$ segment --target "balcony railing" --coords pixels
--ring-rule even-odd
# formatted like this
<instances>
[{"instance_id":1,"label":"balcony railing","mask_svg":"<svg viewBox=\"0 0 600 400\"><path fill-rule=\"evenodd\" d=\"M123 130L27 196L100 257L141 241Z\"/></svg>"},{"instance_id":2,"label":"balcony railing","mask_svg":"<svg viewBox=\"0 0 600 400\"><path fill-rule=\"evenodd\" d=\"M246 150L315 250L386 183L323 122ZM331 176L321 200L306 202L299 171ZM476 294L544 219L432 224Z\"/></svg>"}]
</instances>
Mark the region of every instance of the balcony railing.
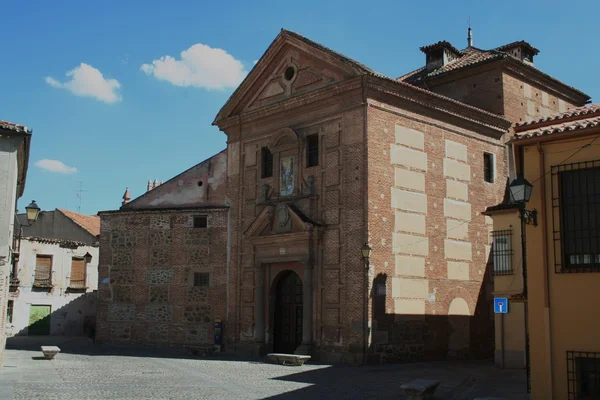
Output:
<instances>
[{"instance_id":1,"label":"balcony railing","mask_svg":"<svg viewBox=\"0 0 600 400\"><path fill-rule=\"evenodd\" d=\"M70 281L69 288L74 289L84 289L86 288L86 284L85 279L83 280L75 280L71 279Z\"/></svg>"},{"instance_id":2,"label":"balcony railing","mask_svg":"<svg viewBox=\"0 0 600 400\"><path fill-rule=\"evenodd\" d=\"M52 279L48 277L35 277L34 279L33 286L35 287L44 288L48 288L52 287Z\"/></svg>"}]
</instances>

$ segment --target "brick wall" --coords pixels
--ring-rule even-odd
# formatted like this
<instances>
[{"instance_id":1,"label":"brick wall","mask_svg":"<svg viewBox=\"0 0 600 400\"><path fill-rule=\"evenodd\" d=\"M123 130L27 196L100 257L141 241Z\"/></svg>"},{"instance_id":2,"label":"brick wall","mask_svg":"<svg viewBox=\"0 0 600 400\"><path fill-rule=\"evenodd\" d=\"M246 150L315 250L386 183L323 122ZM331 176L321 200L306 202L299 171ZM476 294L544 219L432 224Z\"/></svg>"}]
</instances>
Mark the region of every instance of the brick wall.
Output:
<instances>
[{"instance_id":1,"label":"brick wall","mask_svg":"<svg viewBox=\"0 0 600 400\"><path fill-rule=\"evenodd\" d=\"M101 342L124 343L148 343L178 345L189 343L214 343L213 323L216 318L225 322L225 332L230 331L227 322L227 210L202 210L173 212L166 211L101 213L101 235L99 269L99 300L97 312L97 340ZM208 288L193 286L193 272L210 272L210 284ZM193 228L192 221L193 215L208 215L208 228Z\"/></svg>"},{"instance_id":2,"label":"brick wall","mask_svg":"<svg viewBox=\"0 0 600 400\"><path fill-rule=\"evenodd\" d=\"M489 231L491 221L479 213L488 205L500 202L506 180L505 151L500 140L417 113L404 110L371 100L368 112L368 135L369 173L368 186L369 238L373 247L371 261L373 279L371 311L373 320L372 350L388 361L458 357L485 357L493 355L493 321L490 314L491 286L486 282L489 251ZM483 155L484 151L495 155L495 183L483 182Z\"/></svg>"}]
</instances>

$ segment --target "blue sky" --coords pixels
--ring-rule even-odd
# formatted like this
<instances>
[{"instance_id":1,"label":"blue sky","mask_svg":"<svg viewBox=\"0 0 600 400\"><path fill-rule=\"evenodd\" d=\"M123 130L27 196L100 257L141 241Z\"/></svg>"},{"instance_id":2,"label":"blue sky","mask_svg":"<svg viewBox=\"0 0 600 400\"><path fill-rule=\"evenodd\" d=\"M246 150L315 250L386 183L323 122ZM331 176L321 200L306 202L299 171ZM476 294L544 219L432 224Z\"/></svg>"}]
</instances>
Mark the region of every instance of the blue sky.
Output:
<instances>
[{"instance_id":1,"label":"blue sky","mask_svg":"<svg viewBox=\"0 0 600 400\"><path fill-rule=\"evenodd\" d=\"M541 50L535 61L538 68L589 94L594 102L600 94L600 82L597 78L600 56L596 48L598 4L590 0L571 7L555 0L537 1L360 1L171 1L4 1L0 7L2 48L0 67L0 119L23 124L34 129L26 191L19 203L20 210L34 198L45 211L56 208L77 209L76 191L82 181L84 190L81 211L90 214L119 207L124 188L129 186L133 197L143 194L148 179L166 180L225 148L226 136L210 124L243 75L247 73L284 26L359 61L384 74L395 77L423 65L425 57L417 48L444 39L463 49L466 45L467 19L470 15L475 47L488 48L523 39ZM180 61L185 50L186 62L204 66L182 81L187 72ZM173 60L161 61L162 56L172 56Z\"/></svg>"}]
</instances>

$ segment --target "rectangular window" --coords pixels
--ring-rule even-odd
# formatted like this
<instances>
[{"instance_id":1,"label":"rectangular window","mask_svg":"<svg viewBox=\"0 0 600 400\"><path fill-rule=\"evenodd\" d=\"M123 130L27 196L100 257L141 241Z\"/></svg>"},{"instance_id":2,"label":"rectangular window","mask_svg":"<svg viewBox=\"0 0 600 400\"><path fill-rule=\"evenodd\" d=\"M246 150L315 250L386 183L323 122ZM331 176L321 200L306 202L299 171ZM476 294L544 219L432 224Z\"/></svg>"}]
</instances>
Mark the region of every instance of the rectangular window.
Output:
<instances>
[{"instance_id":1,"label":"rectangular window","mask_svg":"<svg viewBox=\"0 0 600 400\"><path fill-rule=\"evenodd\" d=\"M307 163L307 167L311 167L318 166L319 160L319 136L320 135L316 134L306 136L306 145Z\"/></svg>"},{"instance_id":2,"label":"rectangular window","mask_svg":"<svg viewBox=\"0 0 600 400\"><path fill-rule=\"evenodd\" d=\"M210 274L208 273L194 273L194 286L197 287L207 287L209 286L209 282Z\"/></svg>"},{"instance_id":3,"label":"rectangular window","mask_svg":"<svg viewBox=\"0 0 600 400\"><path fill-rule=\"evenodd\" d=\"M86 287L85 272L86 266L84 258L72 258L72 265L71 272L70 283L69 287L71 288L82 289Z\"/></svg>"},{"instance_id":4,"label":"rectangular window","mask_svg":"<svg viewBox=\"0 0 600 400\"><path fill-rule=\"evenodd\" d=\"M486 182L493 183L494 181L494 155L490 153L484 153L484 179Z\"/></svg>"},{"instance_id":5,"label":"rectangular window","mask_svg":"<svg viewBox=\"0 0 600 400\"><path fill-rule=\"evenodd\" d=\"M581 352L567 351L567 366L568 400L591 399L600 399L600 353L594 352Z\"/></svg>"},{"instance_id":6,"label":"rectangular window","mask_svg":"<svg viewBox=\"0 0 600 400\"><path fill-rule=\"evenodd\" d=\"M14 300L8 300L7 311L7 320L9 324L12 323L13 317Z\"/></svg>"},{"instance_id":7,"label":"rectangular window","mask_svg":"<svg viewBox=\"0 0 600 400\"><path fill-rule=\"evenodd\" d=\"M207 228L207 216L203 215L201 216L194 216L193 219L193 228Z\"/></svg>"},{"instance_id":8,"label":"rectangular window","mask_svg":"<svg viewBox=\"0 0 600 400\"><path fill-rule=\"evenodd\" d=\"M512 266L511 264L512 258L511 235L511 230L500 230L491 232L493 242L492 245L493 271L494 275L509 275L513 274Z\"/></svg>"},{"instance_id":9,"label":"rectangular window","mask_svg":"<svg viewBox=\"0 0 600 400\"><path fill-rule=\"evenodd\" d=\"M36 265L33 286L38 287L52 287L51 273L52 275L52 256L44 255L36 255Z\"/></svg>"},{"instance_id":10,"label":"rectangular window","mask_svg":"<svg viewBox=\"0 0 600 400\"><path fill-rule=\"evenodd\" d=\"M563 272L600 272L600 167L588 168L565 170L558 173L559 188L559 202L560 211L558 215L560 219L560 241L562 245L562 266Z\"/></svg>"},{"instance_id":11,"label":"rectangular window","mask_svg":"<svg viewBox=\"0 0 600 400\"><path fill-rule=\"evenodd\" d=\"M268 148L262 148L261 153L261 174L262 178L272 177L273 173L273 155Z\"/></svg>"}]
</instances>

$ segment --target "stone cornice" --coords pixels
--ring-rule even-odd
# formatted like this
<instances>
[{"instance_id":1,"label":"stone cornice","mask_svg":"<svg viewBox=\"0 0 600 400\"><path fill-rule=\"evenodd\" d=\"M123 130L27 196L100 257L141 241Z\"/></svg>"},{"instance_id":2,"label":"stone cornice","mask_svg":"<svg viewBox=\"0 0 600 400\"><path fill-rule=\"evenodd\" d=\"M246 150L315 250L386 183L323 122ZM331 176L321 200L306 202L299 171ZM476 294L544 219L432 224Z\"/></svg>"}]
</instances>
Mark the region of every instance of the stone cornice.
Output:
<instances>
[{"instance_id":1,"label":"stone cornice","mask_svg":"<svg viewBox=\"0 0 600 400\"><path fill-rule=\"evenodd\" d=\"M362 84L362 77L357 77L345 81L334 83L314 91L306 93L255 109L222 120L218 122L218 126L222 131L229 127L258 120L267 117L271 117L277 114L307 105L345 93L355 90L360 89Z\"/></svg>"},{"instance_id":2,"label":"stone cornice","mask_svg":"<svg viewBox=\"0 0 600 400\"><path fill-rule=\"evenodd\" d=\"M406 84L392 82L378 77L373 76L368 78L367 83L367 88L373 90L404 100L422 107L434 110L453 117L459 118L494 131L499 135L506 133L511 126L511 122L505 118L488 112L425 90Z\"/></svg>"}]
</instances>

